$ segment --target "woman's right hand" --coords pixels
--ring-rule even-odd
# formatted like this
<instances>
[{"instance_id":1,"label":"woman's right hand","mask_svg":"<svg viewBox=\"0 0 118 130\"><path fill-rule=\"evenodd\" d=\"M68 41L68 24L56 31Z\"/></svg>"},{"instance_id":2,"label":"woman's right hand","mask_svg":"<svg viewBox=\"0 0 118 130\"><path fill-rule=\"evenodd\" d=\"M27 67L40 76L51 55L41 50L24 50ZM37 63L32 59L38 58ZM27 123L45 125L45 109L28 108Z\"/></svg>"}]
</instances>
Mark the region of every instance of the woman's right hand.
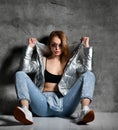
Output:
<instances>
[{"instance_id":1,"label":"woman's right hand","mask_svg":"<svg viewBox=\"0 0 118 130\"><path fill-rule=\"evenodd\" d=\"M33 48L35 47L36 43L37 42L39 41L35 38L29 38L28 41L28 45Z\"/></svg>"}]
</instances>

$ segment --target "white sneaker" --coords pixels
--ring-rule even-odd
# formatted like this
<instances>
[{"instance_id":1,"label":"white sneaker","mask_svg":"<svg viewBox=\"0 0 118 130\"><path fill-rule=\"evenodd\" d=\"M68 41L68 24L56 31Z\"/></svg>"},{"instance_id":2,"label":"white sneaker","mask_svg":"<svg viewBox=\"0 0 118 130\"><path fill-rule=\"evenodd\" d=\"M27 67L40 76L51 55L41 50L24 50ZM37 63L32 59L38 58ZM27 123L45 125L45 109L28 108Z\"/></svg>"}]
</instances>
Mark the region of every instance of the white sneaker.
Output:
<instances>
[{"instance_id":1,"label":"white sneaker","mask_svg":"<svg viewBox=\"0 0 118 130\"><path fill-rule=\"evenodd\" d=\"M27 125L33 124L33 122L32 113L26 108L28 107L21 107L17 106L14 111L14 115L15 119L21 122L22 124Z\"/></svg>"},{"instance_id":2,"label":"white sneaker","mask_svg":"<svg viewBox=\"0 0 118 130\"><path fill-rule=\"evenodd\" d=\"M80 114L78 116L75 120L77 124L85 124L93 121L95 117L94 112L93 110L81 110Z\"/></svg>"}]
</instances>

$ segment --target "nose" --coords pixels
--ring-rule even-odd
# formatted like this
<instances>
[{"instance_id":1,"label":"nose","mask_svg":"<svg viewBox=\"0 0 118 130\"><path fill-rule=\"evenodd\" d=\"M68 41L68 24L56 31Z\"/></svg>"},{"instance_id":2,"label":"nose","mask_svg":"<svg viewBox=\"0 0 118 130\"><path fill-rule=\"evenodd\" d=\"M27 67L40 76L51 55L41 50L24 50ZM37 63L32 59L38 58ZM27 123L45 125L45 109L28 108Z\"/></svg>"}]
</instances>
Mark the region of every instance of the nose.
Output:
<instances>
[{"instance_id":1,"label":"nose","mask_svg":"<svg viewBox=\"0 0 118 130\"><path fill-rule=\"evenodd\" d=\"M56 51L57 50L60 48L56 47Z\"/></svg>"},{"instance_id":2,"label":"nose","mask_svg":"<svg viewBox=\"0 0 118 130\"><path fill-rule=\"evenodd\" d=\"M56 45L56 50L59 50L59 45Z\"/></svg>"}]
</instances>

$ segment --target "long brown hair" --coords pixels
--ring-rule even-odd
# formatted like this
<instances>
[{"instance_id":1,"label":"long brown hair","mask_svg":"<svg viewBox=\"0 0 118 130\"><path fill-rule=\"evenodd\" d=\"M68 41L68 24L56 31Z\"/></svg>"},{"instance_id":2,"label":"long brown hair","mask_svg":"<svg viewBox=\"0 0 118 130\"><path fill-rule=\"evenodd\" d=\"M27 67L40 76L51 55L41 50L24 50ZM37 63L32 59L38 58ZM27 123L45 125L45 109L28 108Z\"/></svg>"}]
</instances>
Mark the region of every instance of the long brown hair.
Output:
<instances>
[{"instance_id":1,"label":"long brown hair","mask_svg":"<svg viewBox=\"0 0 118 130\"><path fill-rule=\"evenodd\" d=\"M62 31L55 31L51 32L51 33L48 40L48 45L50 45L52 41L52 40L54 37L58 37L61 41L62 47L61 62L67 63L66 62L69 60L70 56L70 50L68 44L68 39L64 32Z\"/></svg>"}]
</instances>

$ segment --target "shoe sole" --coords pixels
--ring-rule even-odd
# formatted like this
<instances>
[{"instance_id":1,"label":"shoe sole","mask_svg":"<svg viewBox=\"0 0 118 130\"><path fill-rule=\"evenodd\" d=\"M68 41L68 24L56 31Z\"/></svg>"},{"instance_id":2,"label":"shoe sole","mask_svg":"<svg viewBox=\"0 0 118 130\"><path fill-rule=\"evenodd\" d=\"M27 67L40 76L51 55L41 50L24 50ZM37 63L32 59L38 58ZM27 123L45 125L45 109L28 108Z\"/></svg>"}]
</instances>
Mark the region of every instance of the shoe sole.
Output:
<instances>
[{"instance_id":1,"label":"shoe sole","mask_svg":"<svg viewBox=\"0 0 118 130\"><path fill-rule=\"evenodd\" d=\"M15 119L19 121L23 124L25 125L29 125L33 124L33 122L27 119L26 119L25 115L22 110L20 110L17 106L14 111L14 115Z\"/></svg>"},{"instance_id":2,"label":"shoe sole","mask_svg":"<svg viewBox=\"0 0 118 130\"><path fill-rule=\"evenodd\" d=\"M95 117L94 112L93 110L90 110L85 116L82 121L81 121L76 124L85 124L93 121Z\"/></svg>"}]
</instances>

